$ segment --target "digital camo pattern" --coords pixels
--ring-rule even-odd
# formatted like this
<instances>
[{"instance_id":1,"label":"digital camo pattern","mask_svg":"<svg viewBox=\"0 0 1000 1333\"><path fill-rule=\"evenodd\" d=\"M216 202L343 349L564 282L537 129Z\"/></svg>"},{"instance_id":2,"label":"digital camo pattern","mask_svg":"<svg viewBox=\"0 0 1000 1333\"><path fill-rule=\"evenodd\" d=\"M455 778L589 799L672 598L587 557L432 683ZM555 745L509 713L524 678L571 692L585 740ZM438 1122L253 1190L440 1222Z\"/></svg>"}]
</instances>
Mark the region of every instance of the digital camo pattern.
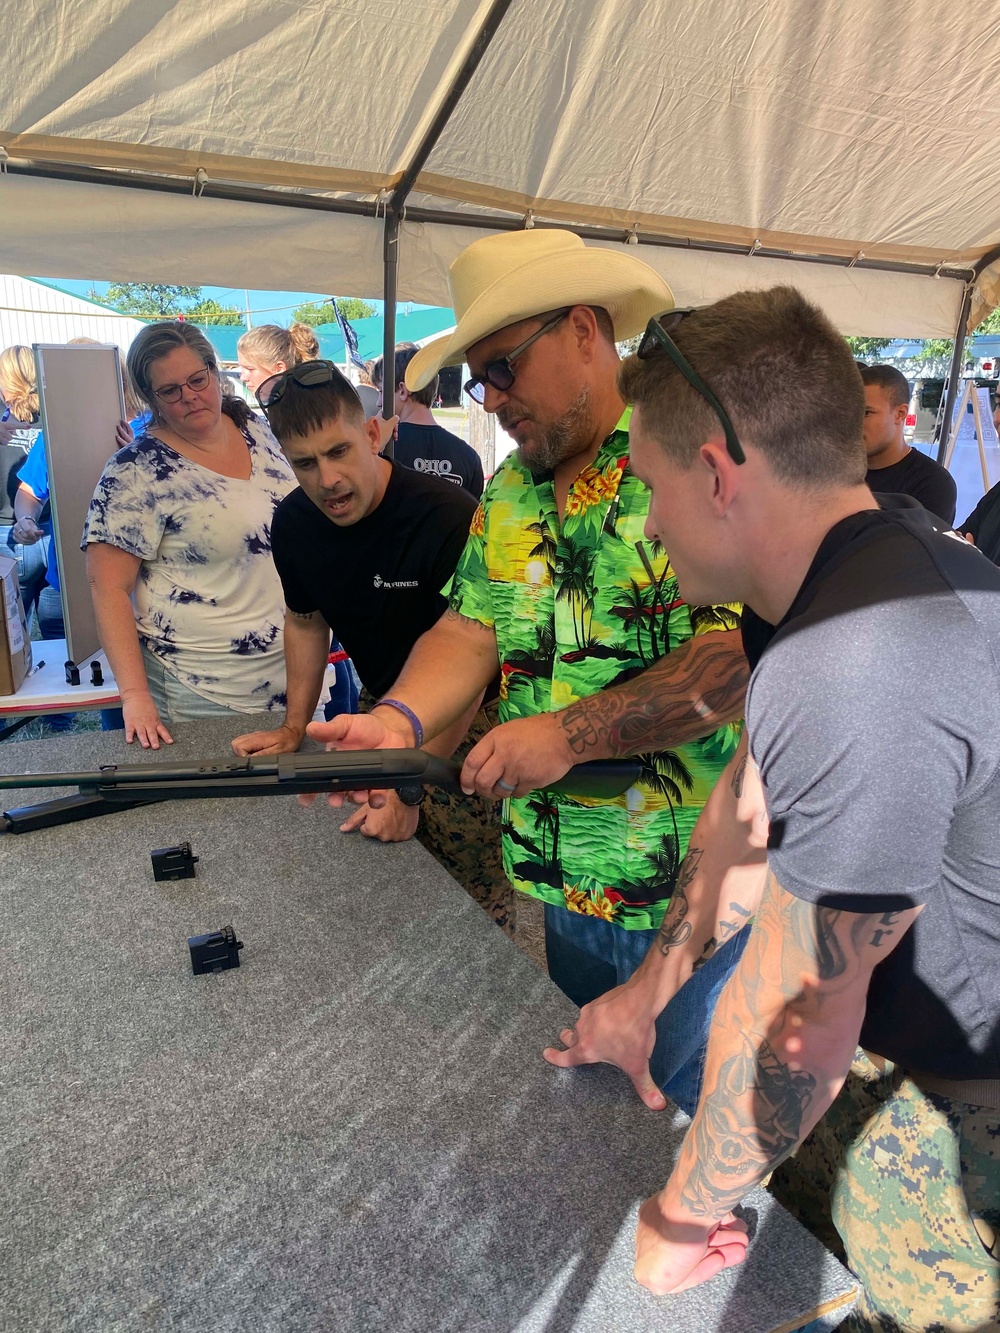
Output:
<instances>
[{"instance_id":1,"label":"digital camo pattern","mask_svg":"<svg viewBox=\"0 0 1000 1333\"><path fill-rule=\"evenodd\" d=\"M897 1067L889 1063L884 1074L859 1050L844 1090L797 1152L774 1173L768 1188L796 1216L846 1261L865 1287L858 1305L842 1326L846 1333L1000 1333L1000 1114L923 1091Z\"/></svg>"},{"instance_id":2,"label":"digital camo pattern","mask_svg":"<svg viewBox=\"0 0 1000 1333\"><path fill-rule=\"evenodd\" d=\"M501 856L499 804L477 795L471 796L432 786L426 788L415 838L508 935L513 936L516 922L514 890L505 875ZM498 720L496 704L485 705L474 717L466 737L454 754L455 761L462 761ZM367 714L377 701L363 687L359 697L359 711Z\"/></svg>"},{"instance_id":3,"label":"digital camo pattern","mask_svg":"<svg viewBox=\"0 0 1000 1333\"><path fill-rule=\"evenodd\" d=\"M650 494L628 469L627 414L571 488L560 525L551 473L533 476L514 453L503 462L488 487L448 593L454 611L495 628L501 665L500 720L505 721L559 709L642 672L695 634L738 626L738 611L728 607L690 607L681 599L668 557L643 535ZM517 888L542 900L634 930L659 926L694 823L717 778L739 742L739 726L726 726L697 742L643 756L643 778L624 796L613 801L576 801L546 790L504 804L503 850L506 873Z\"/></svg>"},{"instance_id":4,"label":"digital camo pattern","mask_svg":"<svg viewBox=\"0 0 1000 1333\"><path fill-rule=\"evenodd\" d=\"M499 804L481 797L449 792L440 787L429 787L422 808L416 838L506 933L513 937L516 919L514 891L504 872L501 850ZM480 711L474 719L466 739L454 754L461 761L497 721L495 705Z\"/></svg>"},{"instance_id":5,"label":"digital camo pattern","mask_svg":"<svg viewBox=\"0 0 1000 1333\"><path fill-rule=\"evenodd\" d=\"M251 455L252 475L246 480L224 476L184 457L148 433L114 455L105 466L89 510L82 543L108 543L142 560L133 598L141 641L171 675L205 698L238 711L259 712L285 706L285 673L281 630L284 604L281 586L271 556L271 522L276 504L296 486L291 470L266 427L252 420L243 431Z\"/></svg>"}]
</instances>

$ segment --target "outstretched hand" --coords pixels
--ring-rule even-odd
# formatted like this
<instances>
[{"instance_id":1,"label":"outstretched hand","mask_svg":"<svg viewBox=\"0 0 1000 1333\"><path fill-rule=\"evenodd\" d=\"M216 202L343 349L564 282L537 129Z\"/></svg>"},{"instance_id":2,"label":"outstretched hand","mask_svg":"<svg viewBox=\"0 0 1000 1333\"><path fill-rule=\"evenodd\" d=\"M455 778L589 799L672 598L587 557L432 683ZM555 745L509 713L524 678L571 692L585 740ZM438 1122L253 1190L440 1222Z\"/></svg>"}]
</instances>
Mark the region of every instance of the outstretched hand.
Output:
<instances>
[{"instance_id":1,"label":"outstretched hand","mask_svg":"<svg viewBox=\"0 0 1000 1333\"><path fill-rule=\"evenodd\" d=\"M582 1008L575 1027L563 1029L558 1036L564 1048L547 1047L542 1054L550 1064L566 1068L592 1063L610 1063L628 1076L641 1100L652 1110L663 1110L668 1102L653 1080L650 1071L650 1060L656 1039L655 1014L640 999L635 988L626 983L602 995Z\"/></svg>"}]
</instances>

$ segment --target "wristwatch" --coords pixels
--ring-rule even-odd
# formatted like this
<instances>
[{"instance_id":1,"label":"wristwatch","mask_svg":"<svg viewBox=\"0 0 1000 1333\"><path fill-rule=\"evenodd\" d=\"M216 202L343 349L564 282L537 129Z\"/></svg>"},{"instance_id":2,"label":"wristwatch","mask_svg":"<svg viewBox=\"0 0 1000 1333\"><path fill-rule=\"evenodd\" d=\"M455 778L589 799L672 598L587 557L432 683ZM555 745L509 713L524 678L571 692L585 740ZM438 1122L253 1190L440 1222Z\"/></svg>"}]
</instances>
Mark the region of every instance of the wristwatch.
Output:
<instances>
[{"instance_id":1,"label":"wristwatch","mask_svg":"<svg viewBox=\"0 0 1000 1333\"><path fill-rule=\"evenodd\" d=\"M426 788L418 783L398 787L397 794L402 804L412 807L416 807L422 804L426 797Z\"/></svg>"}]
</instances>

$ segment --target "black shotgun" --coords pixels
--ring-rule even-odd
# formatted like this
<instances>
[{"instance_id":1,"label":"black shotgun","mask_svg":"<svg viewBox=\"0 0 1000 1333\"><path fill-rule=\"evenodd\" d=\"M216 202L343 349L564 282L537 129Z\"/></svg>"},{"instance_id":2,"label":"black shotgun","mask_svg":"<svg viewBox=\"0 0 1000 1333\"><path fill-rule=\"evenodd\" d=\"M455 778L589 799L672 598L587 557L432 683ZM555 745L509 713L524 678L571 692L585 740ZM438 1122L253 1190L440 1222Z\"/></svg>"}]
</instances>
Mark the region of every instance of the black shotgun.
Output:
<instances>
[{"instance_id":1,"label":"black shotgun","mask_svg":"<svg viewBox=\"0 0 1000 1333\"><path fill-rule=\"evenodd\" d=\"M46 788L76 786L79 793L5 811L0 818L0 832L22 833L166 800L323 793L391 789L418 785L442 787L458 793L461 765L414 749L268 755L189 764L151 763L132 765L104 765L90 772L0 775L0 789ZM573 798L607 800L623 794L637 779L641 768L637 760L592 761L572 768L549 788Z\"/></svg>"}]
</instances>

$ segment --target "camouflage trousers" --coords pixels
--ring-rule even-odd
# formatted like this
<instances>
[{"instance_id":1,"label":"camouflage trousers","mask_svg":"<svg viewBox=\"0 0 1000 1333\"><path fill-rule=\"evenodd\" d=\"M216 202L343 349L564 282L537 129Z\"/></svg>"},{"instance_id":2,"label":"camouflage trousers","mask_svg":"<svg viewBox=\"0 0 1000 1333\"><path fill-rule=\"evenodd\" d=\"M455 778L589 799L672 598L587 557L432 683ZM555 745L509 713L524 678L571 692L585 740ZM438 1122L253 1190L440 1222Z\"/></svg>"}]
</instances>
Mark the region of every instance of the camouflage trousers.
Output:
<instances>
[{"instance_id":1,"label":"camouflage trousers","mask_svg":"<svg viewBox=\"0 0 1000 1333\"><path fill-rule=\"evenodd\" d=\"M429 786L415 836L421 844L506 933L513 936L516 917L515 891L506 877L502 863L500 829L501 804ZM465 739L454 757L459 761L499 722L494 704L485 706L476 715ZM359 702L360 711L367 712L375 700L363 689Z\"/></svg>"},{"instance_id":2,"label":"camouflage trousers","mask_svg":"<svg viewBox=\"0 0 1000 1333\"><path fill-rule=\"evenodd\" d=\"M889 1061L881 1070L859 1049L843 1091L795 1155L776 1169L767 1188L801 1221L848 1264L865 1288L857 1308L840 1327L847 1333L1000 1333L1000 1111L968 1105L922 1089Z\"/></svg>"}]
</instances>

